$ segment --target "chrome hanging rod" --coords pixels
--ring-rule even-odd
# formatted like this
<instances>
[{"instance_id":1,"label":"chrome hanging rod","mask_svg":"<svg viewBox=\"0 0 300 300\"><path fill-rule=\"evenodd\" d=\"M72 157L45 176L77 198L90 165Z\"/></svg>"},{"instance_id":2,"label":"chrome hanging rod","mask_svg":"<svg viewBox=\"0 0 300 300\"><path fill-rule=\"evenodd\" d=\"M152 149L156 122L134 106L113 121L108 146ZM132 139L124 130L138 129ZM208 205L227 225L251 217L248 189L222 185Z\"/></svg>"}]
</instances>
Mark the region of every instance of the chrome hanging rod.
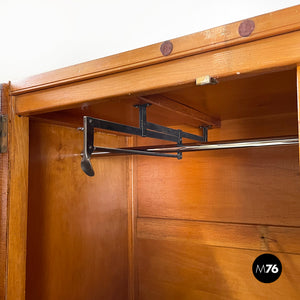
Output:
<instances>
[{"instance_id":1,"label":"chrome hanging rod","mask_svg":"<svg viewBox=\"0 0 300 300\"><path fill-rule=\"evenodd\" d=\"M260 147L273 146L292 145L300 143L298 137L294 136L290 136L286 137L282 137L263 139L257 139L233 141L211 142L207 142L204 144L196 145L174 146L166 146L138 147L124 148L118 149L121 154L122 150L126 155L126 150L138 151L140 150L147 151L151 156L151 153L176 153L181 152L202 151L215 150L228 149L241 148ZM99 148L97 147L95 152L92 153L92 156L98 156L110 154L112 153L110 148Z\"/></svg>"},{"instance_id":2,"label":"chrome hanging rod","mask_svg":"<svg viewBox=\"0 0 300 300\"><path fill-rule=\"evenodd\" d=\"M291 145L299 143L299 139L295 136L291 137L273 138L266 139L246 140L233 141L211 142L207 142L204 144L189 146L175 147L155 148L147 149L147 151L162 152L166 153L169 152L175 152L179 151L182 152L195 151L214 150L227 149L240 148L261 147L272 146Z\"/></svg>"}]
</instances>

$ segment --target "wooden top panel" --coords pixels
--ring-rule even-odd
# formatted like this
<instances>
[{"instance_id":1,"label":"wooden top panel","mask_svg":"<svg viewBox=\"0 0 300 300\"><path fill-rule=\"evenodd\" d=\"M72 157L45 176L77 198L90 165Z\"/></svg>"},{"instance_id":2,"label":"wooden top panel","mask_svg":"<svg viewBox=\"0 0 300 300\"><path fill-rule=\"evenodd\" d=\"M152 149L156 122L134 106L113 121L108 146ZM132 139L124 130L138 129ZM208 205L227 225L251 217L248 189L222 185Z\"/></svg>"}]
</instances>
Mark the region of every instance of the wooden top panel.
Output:
<instances>
[{"instance_id":1,"label":"wooden top panel","mask_svg":"<svg viewBox=\"0 0 300 300\"><path fill-rule=\"evenodd\" d=\"M160 50L160 43L134 50L115 55L68 67L53 71L30 77L22 81L18 82L12 84L12 93L15 95L56 86L58 86L115 73L121 72L172 60L226 47L240 44L264 38L294 31L300 29L300 5L296 6L252 18L254 26L253 32L248 36L241 36L239 29L243 22L237 22L171 40L173 44L173 52L168 56L163 56ZM243 26L247 28L247 22Z\"/></svg>"},{"instance_id":2,"label":"wooden top panel","mask_svg":"<svg viewBox=\"0 0 300 300\"><path fill-rule=\"evenodd\" d=\"M249 117L297 112L297 90L296 71L293 69L284 71L270 73L241 79L224 81L215 85L195 86L172 91L163 94L164 96L177 101L209 115L211 115L222 120L235 119Z\"/></svg>"},{"instance_id":3,"label":"wooden top panel","mask_svg":"<svg viewBox=\"0 0 300 300\"><path fill-rule=\"evenodd\" d=\"M170 99L170 103L180 103L197 111L203 112L209 116L214 117L222 121L232 119L246 118L293 113L297 112L296 69L281 71L235 80L230 80L221 82L216 85L196 86L178 89L162 94L165 99ZM35 117L49 120L66 125L77 126L82 126L82 117L86 115L111 121L126 124L133 126L138 126L139 118L138 109L134 108L134 104L145 103L136 97L129 96L119 98L112 100L93 104L84 104L77 108L64 110L63 111L37 115ZM147 117L148 121L168 126L185 125L189 125L195 127L206 124L198 121L187 115L185 116L175 111L169 110L164 107L153 104L147 109Z\"/></svg>"},{"instance_id":4,"label":"wooden top panel","mask_svg":"<svg viewBox=\"0 0 300 300\"><path fill-rule=\"evenodd\" d=\"M19 115L31 115L79 107L84 104L93 104L128 96L142 96L160 93L185 87L195 85L195 79L204 75L215 77L220 81L231 79L237 79L249 76L268 73L289 68L295 68L300 61L300 30L294 32L229 47L162 63L113 74L96 78L27 93L21 94L16 97L16 103L15 112Z\"/></svg>"}]
</instances>

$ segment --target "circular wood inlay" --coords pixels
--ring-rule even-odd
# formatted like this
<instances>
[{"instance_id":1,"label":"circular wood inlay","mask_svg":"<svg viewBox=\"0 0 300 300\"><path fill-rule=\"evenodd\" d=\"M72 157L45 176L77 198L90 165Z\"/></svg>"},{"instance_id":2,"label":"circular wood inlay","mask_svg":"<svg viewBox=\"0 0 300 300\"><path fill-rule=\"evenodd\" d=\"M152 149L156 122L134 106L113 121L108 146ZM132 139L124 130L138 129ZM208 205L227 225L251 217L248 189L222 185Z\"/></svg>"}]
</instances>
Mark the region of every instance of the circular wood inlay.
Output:
<instances>
[{"instance_id":1,"label":"circular wood inlay","mask_svg":"<svg viewBox=\"0 0 300 300\"><path fill-rule=\"evenodd\" d=\"M162 54L162 55L166 56L170 55L173 49L173 45L172 42L168 41L166 41L162 43L160 49L160 50Z\"/></svg>"},{"instance_id":2,"label":"circular wood inlay","mask_svg":"<svg viewBox=\"0 0 300 300\"><path fill-rule=\"evenodd\" d=\"M255 25L254 21L250 20L246 20L244 21L239 25L239 29L238 29L240 36L245 37L246 37L250 36L253 31L255 27Z\"/></svg>"}]
</instances>

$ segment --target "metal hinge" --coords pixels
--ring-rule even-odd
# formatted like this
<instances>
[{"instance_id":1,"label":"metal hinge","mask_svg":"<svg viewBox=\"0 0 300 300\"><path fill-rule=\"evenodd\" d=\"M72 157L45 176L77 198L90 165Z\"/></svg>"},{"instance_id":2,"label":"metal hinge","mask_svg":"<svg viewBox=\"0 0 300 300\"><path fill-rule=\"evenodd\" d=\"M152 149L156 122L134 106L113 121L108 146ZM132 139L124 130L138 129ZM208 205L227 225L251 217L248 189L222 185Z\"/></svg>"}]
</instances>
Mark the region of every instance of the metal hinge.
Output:
<instances>
[{"instance_id":1,"label":"metal hinge","mask_svg":"<svg viewBox=\"0 0 300 300\"><path fill-rule=\"evenodd\" d=\"M4 153L7 152L8 136L8 116L6 115L0 115L0 153Z\"/></svg>"}]
</instances>

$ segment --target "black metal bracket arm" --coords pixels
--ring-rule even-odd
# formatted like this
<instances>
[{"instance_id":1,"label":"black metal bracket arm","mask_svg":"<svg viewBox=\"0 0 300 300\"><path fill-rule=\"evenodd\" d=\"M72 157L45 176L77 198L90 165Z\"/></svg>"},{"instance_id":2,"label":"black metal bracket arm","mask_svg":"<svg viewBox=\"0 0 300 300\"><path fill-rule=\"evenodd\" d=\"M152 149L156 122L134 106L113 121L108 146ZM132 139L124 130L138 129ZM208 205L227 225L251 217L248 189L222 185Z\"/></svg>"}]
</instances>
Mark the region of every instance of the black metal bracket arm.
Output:
<instances>
[{"instance_id":1,"label":"black metal bracket arm","mask_svg":"<svg viewBox=\"0 0 300 300\"><path fill-rule=\"evenodd\" d=\"M86 116L83 117L84 128L84 149L81 164L82 170L89 176L94 176L94 171L90 162L92 154L98 152L104 152L122 154L131 154L155 156L170 157L181 159L183 154L179 151L175 154L166 153L160 152L158 153L145 150L123 149L119 148L112 148L98 147L94 146L94 130L95 128L119 132L137 136L146 137L169 141L176 142L178 146L182 146L182 139L184 138L201 142L207 142L208 127L201 127L204 135L200 136L185 132L179 129L174 129L148 122L146 116L146 109L151 104L142 104L140 105L135 105L135 107L139 108L139 127L130 126L99 119Z\"/></svg>"}]
</instances>

